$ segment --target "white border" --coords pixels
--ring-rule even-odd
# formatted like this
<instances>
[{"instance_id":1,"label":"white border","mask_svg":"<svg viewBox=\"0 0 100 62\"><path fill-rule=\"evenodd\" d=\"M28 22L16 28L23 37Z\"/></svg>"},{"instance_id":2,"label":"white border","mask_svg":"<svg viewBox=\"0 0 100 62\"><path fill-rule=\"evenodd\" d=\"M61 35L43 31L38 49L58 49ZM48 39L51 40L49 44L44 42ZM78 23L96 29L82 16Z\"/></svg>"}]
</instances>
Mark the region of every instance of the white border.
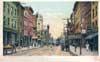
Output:
<instances>
[{"instance_id":1,"label":"white border","mask_svg":"<svg viewBox=\"0 0 100 62\"><path fill-rule=\"evenodd\" d=\"M3 9L3 4L1 0L0 3L0 62L89 62L93 61L93 58L95 57L91 56L76 56L78 57L74 56L11 56L7 57L9 56L5 57L1 54L3 54L2 50L3 51L2 47L3 45L3 41L2 43L3 39L3 23L2 25L3 21L3 11L2 13ZM22 1L26 2L37 1L41 2L44 1L69 1L67 2L72 1L77 1L75 0L29 0L31 1L27 0L2 0L5 1L19 1L24 2ZM99 27L100 23L100 17L99 19L100 13L100 7L99 9L100 5L100 2L99 0L94 0L99 2L98 11L99 13L98 14L98 18L99 22L98 20L99 24L98 22L99 30L99 35L100 33L100 25ZM100 51L100 41L99 44L98 48L99 46L99 53ZM78 0L79 1L87 1L87 0ZM92 0L88 0L88 1L94 1ZM99 38L100 40L100 35ZM100 53L99 54L100 56Z\"/></svg>"}]
</instances>

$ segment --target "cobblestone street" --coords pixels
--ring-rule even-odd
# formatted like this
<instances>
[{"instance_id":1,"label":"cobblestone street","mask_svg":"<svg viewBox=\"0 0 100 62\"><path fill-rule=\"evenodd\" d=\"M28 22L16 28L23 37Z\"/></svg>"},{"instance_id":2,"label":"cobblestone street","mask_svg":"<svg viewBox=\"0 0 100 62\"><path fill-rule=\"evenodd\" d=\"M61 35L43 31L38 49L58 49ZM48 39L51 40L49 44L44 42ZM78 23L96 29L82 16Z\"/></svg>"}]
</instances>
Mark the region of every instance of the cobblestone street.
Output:
<instances>
[{"instance_id":1,"label":"cobblestone street","mask_svg":"<svg viewBox=\"0 0 100 62\"><path fill-rule=\"evenodd\" d=\"M12 56L36 56L34 55L41 56L46 56L44 55L51 56L57 55L60 56L58 55L63 56L70 56L72 55L68 52L61 51L61 50L60 46L49 47L45 46L44 47L38 48L34 48L22 51L20 51L11 55Z\"/></svg>"}]
</instances>

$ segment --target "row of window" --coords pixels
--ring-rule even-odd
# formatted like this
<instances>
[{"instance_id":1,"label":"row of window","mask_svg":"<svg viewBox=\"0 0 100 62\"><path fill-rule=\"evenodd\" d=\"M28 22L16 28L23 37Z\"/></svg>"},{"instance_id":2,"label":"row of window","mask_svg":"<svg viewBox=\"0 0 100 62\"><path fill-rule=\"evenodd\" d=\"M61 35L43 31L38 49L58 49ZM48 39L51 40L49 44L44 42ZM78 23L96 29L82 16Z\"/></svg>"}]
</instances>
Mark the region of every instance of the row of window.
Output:
<instances>
[{"instance_id":1,"label":"row of window","mask_svg":"<svg viewBox=\"0 0 100 62\"><path fill-rule=\"evenodd\" d=\"M92 13L93 11L92 17L93 15L92 19L93 18L98 15L96 14L98 13L97 10L98 10L96 5L94 9L93 7Z\"/></svg>"},{"instance_id":2,"label":"row of window","mask_svg":"<svg viewBox=\"0 0 100 62\"><path fill-rule=\"evenodd\" d=\"M93 27L98 27L98 24L97 19L96 21L92 23Z\"/></svg>"},{"instance_id":3,"label":"row of window","mask_svg":"<svg viewBox=\"0 0 100 62\"><path fill-rule=\"evenodd\" d=\"M15 9L12 7L9 6L11 5L4 3L4 7L2 8L4 8L4 12L8 11L7 12L7 14L14 15L16 16L17 14L17 9Z\"/></svg>"},{"instance_id":4,"label":"row of window","mask_svg":"<svg viewBox=\"0 0 100 62\"><path fill-rule=\"evenodd\" d=\"M16 28L16 21L13 20L13 18L11 22L10 23L10 18L5 18L5 17L4 15L3 22L4 20L3 24L7 26L10 26L10 24L12 28Z\"/></svg>"}]
</instances>

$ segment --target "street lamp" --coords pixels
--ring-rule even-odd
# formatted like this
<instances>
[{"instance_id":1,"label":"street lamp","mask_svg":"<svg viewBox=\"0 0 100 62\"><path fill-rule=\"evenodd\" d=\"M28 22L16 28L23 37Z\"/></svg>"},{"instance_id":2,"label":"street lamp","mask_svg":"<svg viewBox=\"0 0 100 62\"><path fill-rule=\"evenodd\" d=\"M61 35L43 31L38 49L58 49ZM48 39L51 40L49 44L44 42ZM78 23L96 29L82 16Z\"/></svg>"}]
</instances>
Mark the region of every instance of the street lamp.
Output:
<instances>
[{"instance_id":1,"label":"street lamp","mask_svg":"<svg viewBox=\"0 0 100 62\"><path fill-rule=\"evenodd\" d=\"M65 24L64 30L65 34L64 32L65 36L65 40L66 40L67 30L67 24Z\"/></svg>"}]
</instances>

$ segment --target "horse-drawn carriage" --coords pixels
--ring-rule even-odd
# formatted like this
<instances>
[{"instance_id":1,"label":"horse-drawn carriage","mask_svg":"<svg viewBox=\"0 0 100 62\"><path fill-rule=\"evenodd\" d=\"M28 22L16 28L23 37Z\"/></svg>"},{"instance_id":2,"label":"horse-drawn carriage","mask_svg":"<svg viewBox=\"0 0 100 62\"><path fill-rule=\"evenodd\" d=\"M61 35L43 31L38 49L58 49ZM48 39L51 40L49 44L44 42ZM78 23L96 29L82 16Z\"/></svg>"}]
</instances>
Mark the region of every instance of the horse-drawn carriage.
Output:
<instances>
[{"instance_id":1,"label":"horse-drawn carriage","mask_svg":"<svg viewBox=\"0 0 100 62\"><path fill-rule=\"evenodd\" d=\"M3 53L4 55L11 54L16 52L16 46L12 44L6 44L8 45L4 45L3 49Z\"/></svg>"}]
</instances>

